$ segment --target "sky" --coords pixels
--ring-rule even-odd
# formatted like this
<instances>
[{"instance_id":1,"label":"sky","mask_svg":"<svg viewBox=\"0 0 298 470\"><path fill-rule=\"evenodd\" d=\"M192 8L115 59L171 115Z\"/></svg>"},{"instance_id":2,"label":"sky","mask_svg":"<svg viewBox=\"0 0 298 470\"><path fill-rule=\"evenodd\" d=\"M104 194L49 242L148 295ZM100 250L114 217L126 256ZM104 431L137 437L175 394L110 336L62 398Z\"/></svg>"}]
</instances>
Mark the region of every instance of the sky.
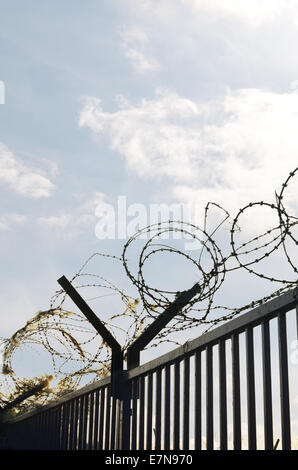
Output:
<instances>
[{"instance_id":1,"label":"sky","mask_svg":"<svg viewBox=\"0 0 298 470\"><path fill-rule=\"evenodd\" d=\"M275 202L275 192L297 166L298 82L298 0L160 0L90 0L84 4L78 0L42 2L34 1L0 0L0 208L1 310L0 337L9 337L38 311L49 308L49 299L59 287L56 280L64 274L70 279L90 255L97 251L119 255L128 233L114 239L99 239L96 229L103 205L108 204L116 208L120 197L124 197L131 211L126 218L129 222L139 206L148 211L155 204L196 204L200 226L204 207L209 200L220 203L235 217L239 209L252 201ZM248 283L240 274L227 289L224 299L234 298L238 306L271 291L255 278ZM165 279L187 289L196 279L187 266L172 269L173 263L165 263L151 271L152 278L160 283ZM266 212L256 210L243 219L248 234L257 233L273 221ZM92 267L100 274L127 288L124 272L114 266L99 262ZM287 191L286 207L291 215L297 216L298 192L292 182ZM278 256L270 265L270 270L288 275L288 268Z\"/></svg>"},{"instance_id":2,"label":"sky","mask_svg":"<svg viewBox=\"0 0 298 470\"><path fill-rule=\"evenodd\" d=\"M225 1L213 0L130 0L88 1L88 7L77 1L67 2L1 1L0 58L0 78L5 97L0 107L0 208L1 300L4 320L1 324L1 336L8 337L37 311L48 307L49 299L58 287L57 280L62 274L71 277L92 252L101 251L119 254L126 237L102 240L97 237L98 208L104 202L116 207L120 196L125 197L128 206L139 204L148 209L153 204L195 204L201 212L209 200L220 203L234 216L240 207L254 200L274 201L274 193L297 165L298 60L295 47L298 37L297 19L298 2L294 0ZM267 217L259 212L245 219L247 232L260 229ZM293 216L297 214L298 194L293 183L287 191L287 208ZM122 272L108 272L121 283Z\"/></svg>"}]
</instances>

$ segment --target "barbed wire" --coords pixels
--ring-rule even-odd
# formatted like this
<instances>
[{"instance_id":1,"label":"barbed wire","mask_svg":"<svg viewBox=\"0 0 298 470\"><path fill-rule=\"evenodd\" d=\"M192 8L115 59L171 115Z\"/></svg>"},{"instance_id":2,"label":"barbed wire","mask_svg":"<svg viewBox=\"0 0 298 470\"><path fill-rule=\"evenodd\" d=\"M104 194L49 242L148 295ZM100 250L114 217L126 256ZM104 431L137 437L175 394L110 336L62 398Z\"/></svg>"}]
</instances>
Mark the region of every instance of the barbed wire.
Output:
<instances>
[{"instance_id":1,"label":"barbed wire","mask_svg":"<svg viewBox=\"0 0 298 470\"><path fill-rule=\"evenodd\" d=\"M203 334L221 322L229 320L243 312L278 296L285 291L297 285L297 267L290 251L298 245L295 234L298 218L290 214L285 202L286 190L298 172L298 166L287 178L281 187L281 191L275 194L275 203L270 203L265 201L253 202L246 205L232 218L227 210L216 203L209 202L205 208L203 229L193 223L180 220L166 220L141 228L125 242L120 256L95 252L87 259L71 280L76 289L86 289L95 288L101 292L86 300L104 299L114 297L118 299L119 307L118 312L108 316L108 320L101 319L106 327L116 336L121 337L124 352L148 324L152 322L175 298L180 293L176 290L168 290L157 285L151 285L147 279L145 272L156 257L160 270L163 255L177 256L191 264L195 271L194 282L200 285L199 291L174 319L156 337L149 346L154 348L163 342L179 344L174 335L178 332L186 332L201 325ZM13 365L13 358L17 350L40 345L50 354L54 374L63 377L71 377L78 385L82 377L91 376L94 381L110 372L111 352L83 315L63 308L67 297L63 290L57 290L51 299L49 310L40 311L9 339L2 339L3 357L2 373L7 383L14 384L18 381ZM278 284L278 288L269 294L239 307L215 304L216 296L228 276L237 270L241 270L262 280ZM134 295L129 295L122 289L99 274L85 271L98 256L116 264L115 269L123 269L134 290ZM241 222L248 213L256 209L269 210L276 220L275 225L253 237L250 229L245 231ZM282 254L293 275L292 279L265 273L259 267L276 253ZM178 247L174 242L183 239L196 245L197 249L190 252ZM209 229L210 213L213 209L218 211L215 228ZM224 228L230 239L221 248L219 231ZM159 273L154 270L155 279L159 279ZM174 262L168 269L175 268ZM247 234L248 240L242 240ZM172 244L164 242L170 239Z\"/></svg>"}]
</instances>

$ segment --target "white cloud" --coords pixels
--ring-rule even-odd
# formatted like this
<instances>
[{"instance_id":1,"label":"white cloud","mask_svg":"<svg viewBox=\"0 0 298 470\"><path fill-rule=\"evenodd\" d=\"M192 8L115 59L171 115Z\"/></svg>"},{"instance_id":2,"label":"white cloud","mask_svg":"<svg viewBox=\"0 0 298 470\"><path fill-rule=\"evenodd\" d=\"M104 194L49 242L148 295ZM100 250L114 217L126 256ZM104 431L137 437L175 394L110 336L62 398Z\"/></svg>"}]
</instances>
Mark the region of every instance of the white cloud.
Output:
<instances>
[{"instance_id":1,"label":"white cloud","mask_svg":"<svg viewBox=\"0 0 298 470\"><path fill-rule=\"evenodd\" d=\"M150 39L151 47L150 52L162 65L163 75L164 83L176 83L179 88L189 83L189 91L200 95L206 91L215 95L223 86L240 87L248 86L267 87L280 91L285 89L288 83L297 78L298 61L295 46L298 40L298 0L250 0L131 0L127 0L131 13L131 23L146 31Z\"/></svg>"},{"instance_id":2,"label":"white cloud","mask_svg":"<svg viewBox=\"0 0 298 470\"><path fill-rule=\"evenodd\" d=\"M38 219L40 224L47 229L53 230L64 238L70 239L81 235L86 232L91 230L94 231L95 224L97 221L95 214L95 209L101 201L106 201L106 194L97 192L93 198L79 205L71 210L62 212L60 214L46 217L41 217Z\"/></svg>"},{"instance_id":3,"label":"white cloud","mask_svg":"<svg viewBox=\"0 0 298 470\"><path fill-rule=\"evenodd\" d=\"M88 98L80 116L80 126L87 126L94 132L108 135L112 149L117 151L125 160L127 167L142 178L167 179L172 186L172 196L185 202L201 201L202 205L211 200L236 209L241 204L258 199L269 199L271 202L275 191L297 164L298 143L297 139L298 113L298 93L279 94L255 89L243 89L227 92L223 98L217 101L195 102L168 91L158 92L153 100L142 100L138 105L133 105L123 100L121 109L113 113L104 113L99 99ZM293 208L298 206L298 196L292 185L289 189L289 202Z\"/></svg>"},{"instance_id":4,"label":"white cloud","mask_svg":"<svg viewBox=\"0 0 298 470\"><path fill-rule=\"evenodd\" d=\"M160 65L152 56L148 50L149 41L147 34L143 31L139 29L134 28L123 31L121 35L122 46L124 51L125 56L129 59L134 69L138 73L143 74L147 72L154 71L159 69Z\"/></svg>"},{"instance_id":5,"label":"white cloud","mask_svg":"<svg viewBox=\"0 0 298 470\"><path fill-rule=\"evenodd\" d=\"M19 225L24 223L27 219L27 217L23 215L14 213L9 213L11 214L4 214L0 215L0 231L4 231L11 230L15 225Z\"/></svg>"},{"instance_id":6,"label":"white cloud","mask_svg":"<svg viewBox=\"0 0 298 470\"><path fill-rule=\"evenodd\" d=\"M208 15L210 19L240 21L241 23L254 28L273 22L285 13L290 14L297 10L298 4L297 0L287 0L287 2L281 0L208 0L131 0L130 2L133 7L139 9L146 15L151 14L156 18L163 21L167 21L174 18L177 20L185 12L189 12L193 15L197 16Z\"/></svg>"},{"instance_id":7,"label":"white cloud","mask_svg":"<svg viewBox=\"0 0 298 470\"><path fill-rule=\"evenodd\" d=\"M23 196L37 199L43 197L49 197L54 187L53 183L45 176L44 176L40 170L28 167L9 150L4 144L0 143L0 183L3 183L7 185L14 191Z\"/></svg>"},{"instance_id":8,"label":"white cloud","mask_svg":"<svg viewBox=\"0 0 298 470\"><path fill-rule=\"evenodd\" d=\"M157 97L154 101L142 100L138 106L133 106L123 100L119 111L115 113L106 113L102 110L100 100L89 98L80 116L80 126L87 126L97 133L105 133L109 135L112 147L125 157L128 167L142 177L168 176L174 179L180 178L180 172L185 171L185 178L193 178L190 172L191 166L190 160L193 152L197 150L197 138L193 133L193 129L183 126L183 121L188 121L200 114L197 105L191 101L180 97L174 93L167 92L163 93L157 91ZM189 148L185 152L185 144ZM185 165L181 168L183 161Z\"/></svg>"},{"instance_id":9,"label":"white cloud","mask_svg":"<svg viewBox=\"0 0 298 470\"><path fill-rule=\"evenodd\" d=\"M153 14L155 18L168 21L174 16L176 16L177 12L177 8L180 4L181 0L137 0L128 0L126 8L130 6L133 11L139 10L147 16Z\"/></svg>"},{"instance_id":10,"label":"white cloud","mask_svg":"<svg viewBox=\"0 0 298 470\"><path fill-rule=\"evenodd\" d=\"M215 15L220 18L229 18L239 20L247 24L252 27L258 27L264 24L275 20L284 8L288 9L292 4L297 5L297 1L289 1L287 6L283 0L251 0L248 2L244 0L179 0L185 7L189 7L194 12L199 14L202 12L206 12L212 15Z\"/></svg>"}]
</instances>

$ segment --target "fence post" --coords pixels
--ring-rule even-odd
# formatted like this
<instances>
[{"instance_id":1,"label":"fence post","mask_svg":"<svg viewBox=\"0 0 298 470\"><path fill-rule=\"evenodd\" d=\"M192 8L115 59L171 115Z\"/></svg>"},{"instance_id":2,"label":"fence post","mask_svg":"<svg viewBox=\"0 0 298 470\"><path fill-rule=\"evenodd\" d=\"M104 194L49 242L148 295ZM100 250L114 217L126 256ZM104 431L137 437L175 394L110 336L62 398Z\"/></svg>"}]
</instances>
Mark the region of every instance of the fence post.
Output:
<instances>
[{"instance_id":1,"label":"fence post","mask_svg":"<svg viewBox=\"0 0 298 470\"><path fill-rule=\"evenodd\" d=\"M131 415L131 389L129 381L128 382L127 372L123 372L121 379L120 395L118 401L118 422L117 445L116 450L130 450L130 427Z\"/></svg>"}]
</instances>

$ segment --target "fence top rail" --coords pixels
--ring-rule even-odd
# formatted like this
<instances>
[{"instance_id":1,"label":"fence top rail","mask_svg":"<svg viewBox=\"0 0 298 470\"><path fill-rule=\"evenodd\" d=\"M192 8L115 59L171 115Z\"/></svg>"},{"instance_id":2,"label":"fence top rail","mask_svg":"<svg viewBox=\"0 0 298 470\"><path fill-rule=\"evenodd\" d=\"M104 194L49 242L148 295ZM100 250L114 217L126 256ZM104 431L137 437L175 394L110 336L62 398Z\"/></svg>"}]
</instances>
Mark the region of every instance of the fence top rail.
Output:
<instances>
[{"instance_id":1,"label":"fence top rail","mask_svg":"<svg viewBox=\"0 0 298 470\"><path fill-rule=\"evenodd\" d=\"M107 376L99 381L89 384L82 388L73 392L68 393L59 399L52 401L47 405L42 406L14 418L8 420L7 423L12 424L28 419L36 415L62 405L62 404L70 401L92 392L99 390L104 387L111 383L111 377Z\"/></svg>"},{"instance_id":2,"label":"fence top rail","mask_svg":"<svg viewBox=\"0 0 298 470\"><path fill-rule=\"evenodd\" d=\"M151 372L165 365L176 361L194 353L197 349L203 349L210 345L218 344L219 340L229 339L235 334L239 334L243 332L248 328L260 325L264 319L269 320L281 313L285 313L291 310L298 305L298 287L286 292L278 297L253 309L206 333L193 340L189 341L169 352L161 356L134 369L127 371L129 379Z\"/></svg>"},{"instance_id":3,"label":"fence top rail","mask_svg":"<svg viewBox=\"0 0 298 470\"><path fill-rule=\"evenodd\" d=\"M207 346L216 344L221 340L228 339L235 334L239 334L248 328L260 325L264 319L269 320L281 313L285 313L298 305L298 287L288 291L276 298L255 308L204 334L193 340L187 342L183 345L149 362L130 370L122 372L128 380L154 371L159 368L184 358L187 355L191 355L197 350L206 348ZM8 421L12 424L21 421L43 412L86 394L97 390L109 384L111 380L110 376L88 385L81 389L66 395L61 399Z\"/></svg>"}]
</instances>

